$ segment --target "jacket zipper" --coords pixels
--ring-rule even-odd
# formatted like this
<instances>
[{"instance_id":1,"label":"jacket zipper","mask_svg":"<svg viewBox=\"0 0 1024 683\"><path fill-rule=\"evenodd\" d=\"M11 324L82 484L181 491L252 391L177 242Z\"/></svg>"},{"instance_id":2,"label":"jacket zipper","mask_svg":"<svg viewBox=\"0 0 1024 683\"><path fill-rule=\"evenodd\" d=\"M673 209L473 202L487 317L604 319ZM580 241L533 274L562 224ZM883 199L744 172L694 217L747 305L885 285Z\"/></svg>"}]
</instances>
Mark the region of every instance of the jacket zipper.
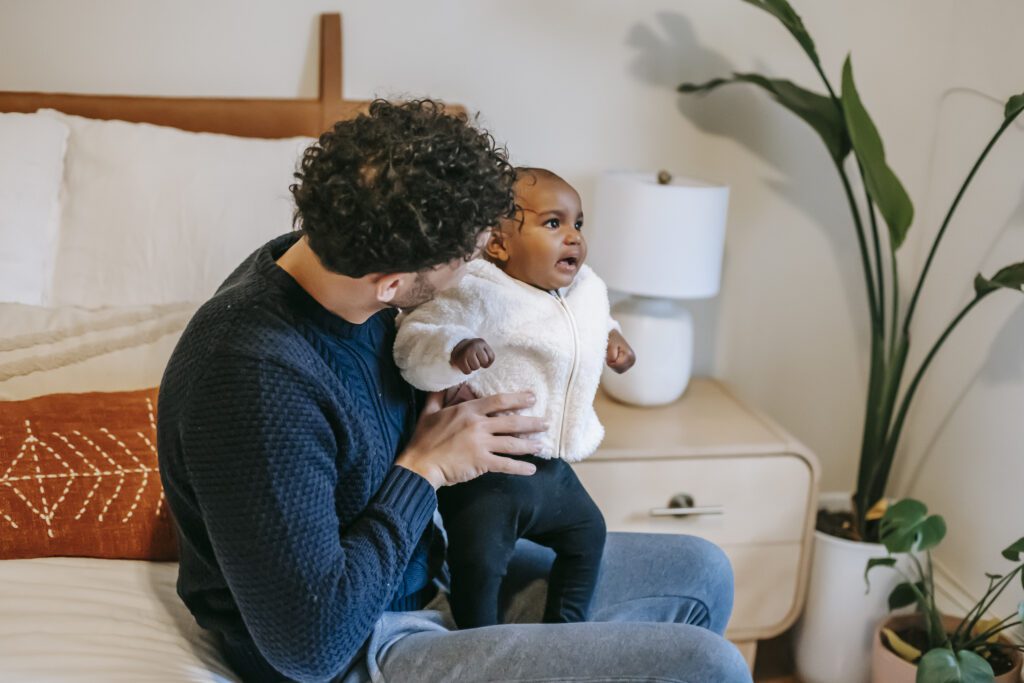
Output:
<instances>
[{"instance_id":1,"label":"jacket zipper","mask_svg":"<svg viewBox=\"0 0 1024 683\"><path fill-rule=\"evenodd\" d=\"M563 458L562 447L564 440L564 433L566 425L566 417L572 386L577 374L580 353L579 344L579 333L573 316L564 299L556 290L552 293L565 315L568 322L573 342L573 355L569 378L566 387L563 403L556 452L557 457Z\"/></svg>"}]
</instances>

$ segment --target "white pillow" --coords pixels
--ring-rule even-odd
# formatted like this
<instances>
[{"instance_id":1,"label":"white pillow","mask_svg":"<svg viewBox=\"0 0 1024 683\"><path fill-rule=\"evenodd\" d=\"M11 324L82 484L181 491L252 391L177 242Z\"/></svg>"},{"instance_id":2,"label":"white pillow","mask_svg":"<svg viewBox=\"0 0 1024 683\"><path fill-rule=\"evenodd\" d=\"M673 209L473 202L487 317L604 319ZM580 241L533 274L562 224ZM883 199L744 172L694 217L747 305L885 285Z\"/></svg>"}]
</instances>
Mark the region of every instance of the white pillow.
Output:
<instances>
[{"instance_id":1,"label":"white pillow","mask_svg":"<svg viewBox=\"0 0 1024 683\"><path fill-rule=\"evenodd\" d=\"M34 114L4 113L0 116L0 301L42 306L48 297L53 272L60 212L59 196L68 131L67 126L50 118Z\"/></svg>"},{"instance_id":2,"label":"white pillow","mask_svg":"<svg viewBox=\"0 0 1024 683\"><path fill-rule=\"evenodd\" d=\"M206 133L194 133L155 125L87 119L47 109L39 112L65 123L71 130L65 162L65 178L60 237L57 254L52 304L88 307L150 305L202 300L210 296L227 275L252 251L267 240L292 228L293 203L288 187L301 154L313 138L253 139Z\"/></svg>"}]
</instances>

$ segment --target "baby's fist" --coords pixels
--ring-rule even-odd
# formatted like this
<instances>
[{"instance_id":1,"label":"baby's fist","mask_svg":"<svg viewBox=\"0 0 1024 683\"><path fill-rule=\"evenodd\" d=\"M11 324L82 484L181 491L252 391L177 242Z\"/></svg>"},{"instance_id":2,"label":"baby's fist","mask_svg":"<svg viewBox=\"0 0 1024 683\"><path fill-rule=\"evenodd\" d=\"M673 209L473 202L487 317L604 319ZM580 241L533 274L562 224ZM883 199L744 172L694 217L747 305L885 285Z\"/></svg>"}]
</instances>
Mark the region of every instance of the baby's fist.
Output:
<instances>
[{"instance_id":1,"label":"baby's fist","mask_svg":"<svg viewBox=\"0 0 1024 683\"><path fill-rule=\"evenodd\" d=\"M493 364L495 356L493 351L486 341L481 338L463 339L453 348L450 360L451 365L467 375L481 368L487 368Z\"/></svg>"},{"instance_id":2,"label":"baby's fist","mask_svg":"<svg viewBox=\"0 0 1024 683\"><path fill-rule=\"evenodd\" d=\"M636 363L636 357L634 351L618 330L613 329L610 333L607 347L606 358L607 365L617 373L622 374L631 368Z\"/></svg>"}]
</instances>

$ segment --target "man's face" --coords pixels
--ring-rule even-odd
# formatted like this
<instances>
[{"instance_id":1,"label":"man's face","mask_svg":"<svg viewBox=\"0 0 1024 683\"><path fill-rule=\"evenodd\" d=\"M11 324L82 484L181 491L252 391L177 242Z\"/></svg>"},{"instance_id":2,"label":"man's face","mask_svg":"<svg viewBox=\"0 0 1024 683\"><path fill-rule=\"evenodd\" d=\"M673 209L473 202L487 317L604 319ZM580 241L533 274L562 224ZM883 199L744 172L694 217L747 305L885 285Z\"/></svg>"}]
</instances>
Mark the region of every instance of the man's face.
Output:
<instances>
[{"instance_id":1,"label":"man's face","mask_svg":"<svg viewBox=\"0 0 1024 683\"><path fill-rule=\"evenodd\" d=\"M467 261L461 258L439 266L416 273L411 284L399 290L391 302L392 305L401 309L411 309L434 298L438 292L456 285L464 275Z\"/></svg>"}]
</instances>

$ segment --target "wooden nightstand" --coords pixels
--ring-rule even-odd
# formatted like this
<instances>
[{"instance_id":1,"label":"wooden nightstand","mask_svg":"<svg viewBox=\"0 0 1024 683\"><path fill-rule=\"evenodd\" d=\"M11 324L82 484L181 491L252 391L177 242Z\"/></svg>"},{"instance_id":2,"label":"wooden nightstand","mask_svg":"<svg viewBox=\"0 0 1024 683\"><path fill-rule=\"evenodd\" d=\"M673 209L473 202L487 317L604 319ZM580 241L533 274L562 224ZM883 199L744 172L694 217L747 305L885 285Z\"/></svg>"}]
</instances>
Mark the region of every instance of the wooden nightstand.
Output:
<instances>
[{"instance_id":1,"label":"wooden nightstand","mask_svg":"<svg viewBox=\"0 0 1024 683\"><path fill-rule=\"evenodd\" d=\"M605 516L609 530L663 533L684 533L704 537L722 547L732 561L736 584L735 605L727 636L738 646L752 666L758 640L776 636L795 622L804 601L817 495L818 465L815 455L772 421L741 403L717 380L694 378L681 399L665 407L642 408L618 404L599 391L594 405L607 433L600 450L574 468Z\"/></svg>"}]
</instances>

